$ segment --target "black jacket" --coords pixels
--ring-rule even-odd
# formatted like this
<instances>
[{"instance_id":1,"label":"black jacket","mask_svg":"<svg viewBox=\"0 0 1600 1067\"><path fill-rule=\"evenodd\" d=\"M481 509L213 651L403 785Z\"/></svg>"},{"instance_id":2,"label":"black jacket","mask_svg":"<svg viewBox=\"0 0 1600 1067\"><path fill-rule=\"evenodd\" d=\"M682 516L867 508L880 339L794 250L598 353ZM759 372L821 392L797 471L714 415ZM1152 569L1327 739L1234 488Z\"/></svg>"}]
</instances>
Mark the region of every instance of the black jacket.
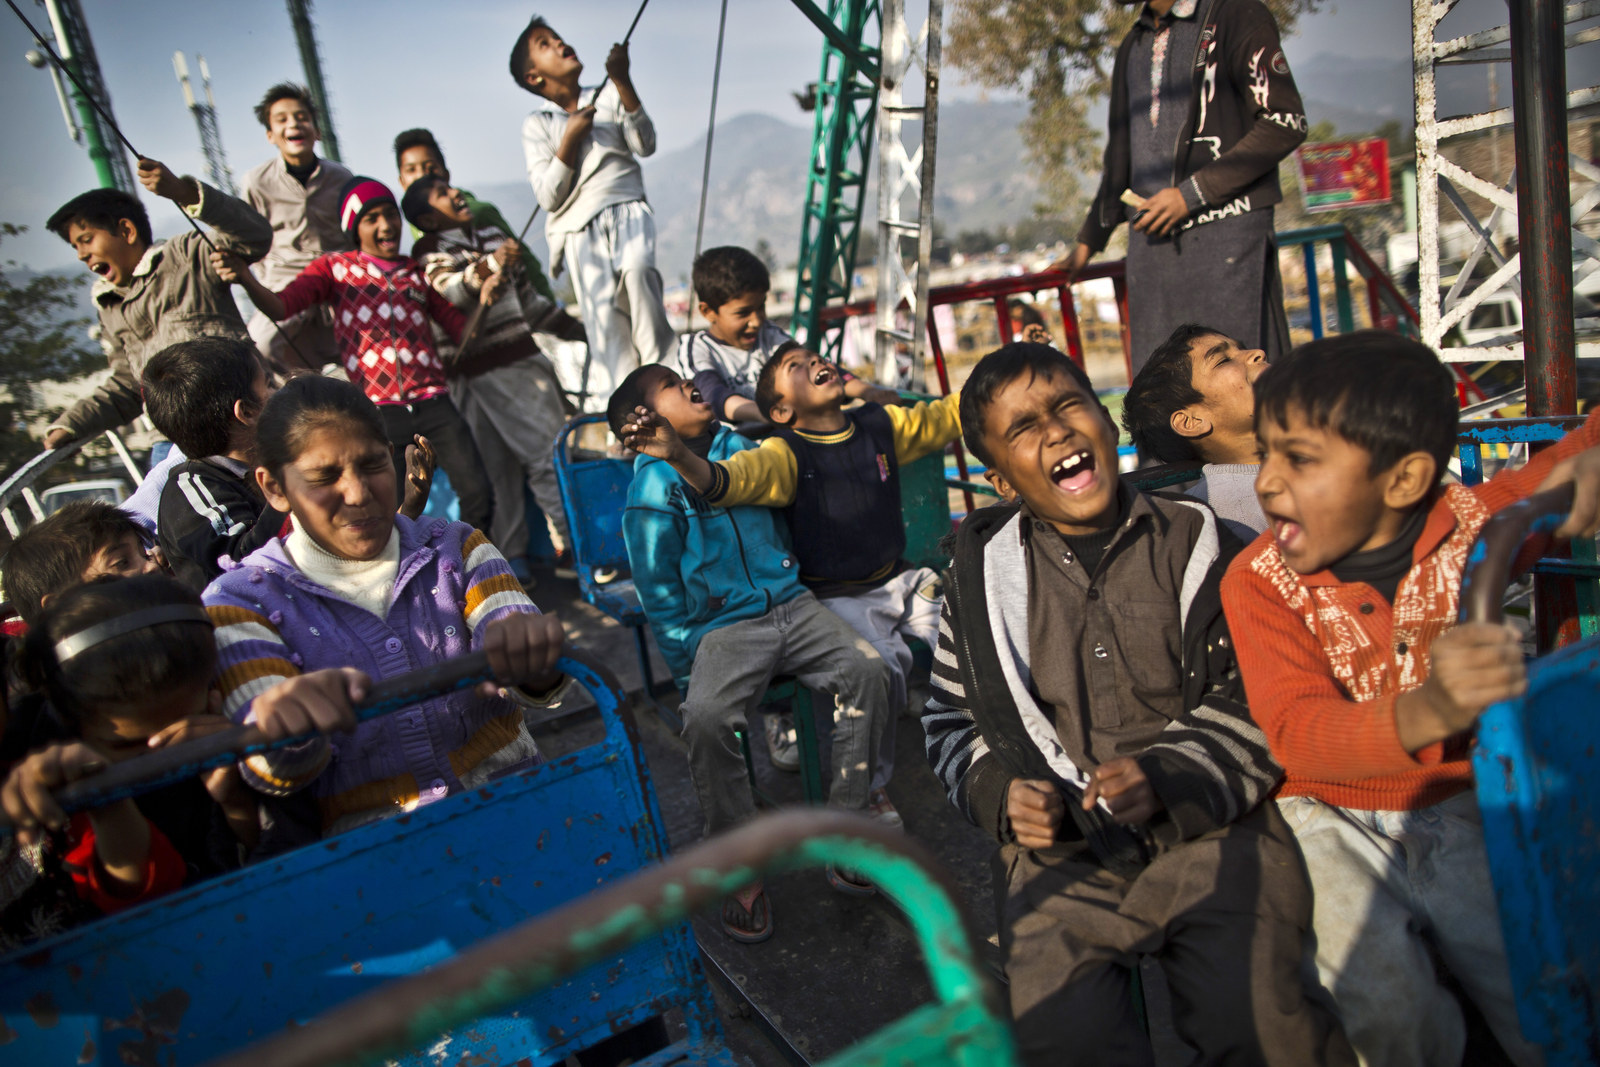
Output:
<instances>
[{"instance_id":1,"label":"black jacket","mask_svg":"<svg viewBox=\"0 0 1600 1067\"><path fill-rule=\"evenodd\" d=\"M217 559L224 554L238 561L276 536L285 521L285 514L268 507L252 477L237 475L211 460L189 460L173 469L163 490L157 517L158 543L178 579L199 593L222 573Z\"/></svg>"},{"instance_id":2,"label":"black jacket","mask_svg":"<svg viewBox=\"0 0 1600 1067\"><path fill-rule=\"evenodd\" d=\"M1056 772L1029 732L1003 668L990 614L990 582L983 564L991 542L1017 518L1017 506L995 506L974 511L956 532L932 680L934 692L923 717L929 760L956 805L976 824L1003 843L1012 839L1005 804L1010 783L1018 777L1055 781L1077 826L1063 828L1063 839L1084 839L1106 869L1131 877L1159 851L1227 824L1262 800L1282 777L1263 734L1249 717L1221 602L1220 581L1238 545L1205 510L1210 527L1219 533L1209 548L1181 546L1198 583L1182 622L1184 714L1136 759L1166 810L1156 821L1138 830L1118 825L1101 809L1081 810L1082 789ZM1171 507L1200 507L1200 503L1170 503Z\"/></svg>"},{"instance_id":3,"label":"black jacket","mask_svg":"<svg viewBox=\"0 0 1600 1067\"><path fill-rule=\"evenodd\" d=\"M1307 126L1303 105L1283 53L1276 22L1260 0L1201 0L1196 15L1203 29L1193 61L1193 100L1186 128L1175 144L1171 185L1181 189L1192 211L1183 228L1273 205L1282 200L1277 165L1305 139ZM1136 27L1120 44L1112 71L1108 130L1101 184L1077 239L1098 253L1126 216L1120 197L1129 186L1131 172L1130 117L1126 76L1129 53L1142 32Z\"/></svg>"}]
</instances>

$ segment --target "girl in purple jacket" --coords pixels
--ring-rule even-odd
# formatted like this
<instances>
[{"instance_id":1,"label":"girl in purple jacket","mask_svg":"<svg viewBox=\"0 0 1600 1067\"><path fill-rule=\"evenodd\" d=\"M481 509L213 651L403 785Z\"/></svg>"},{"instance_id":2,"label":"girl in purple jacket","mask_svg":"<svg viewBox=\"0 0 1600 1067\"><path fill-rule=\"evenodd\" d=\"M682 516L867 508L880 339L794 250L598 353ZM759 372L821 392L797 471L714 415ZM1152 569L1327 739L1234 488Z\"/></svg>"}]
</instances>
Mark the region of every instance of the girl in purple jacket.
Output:
<instances>
[{"instance_id":1,"label":"girl in purple jacket","mask_svg":"<svg viewBox=\"0 0 1600 1067\"><path fill-rule=\"evenodd\" d=\"M265 405L257 423L257 479L270 506L292 514L293 529L237 562L223 557L224 572L203 594L216 628L224 712L236 722L254 722L274 738L318 727L333 735L246 760L245 779L260 791L277 796L309 789L325 835L427 804L540 758L523 720L523 705L550 703L564 681L555 668L565 640L556 617L541 615L484 534L465 524L426 519L416 522L396 514L398 485L384 426L376 407L352 384L321 376L292 378ZM482 648L499 680L355 726L350 706L376 681ZM267 694L275 684L304 675L300 682Z\"/></svg>"}]
</instances>

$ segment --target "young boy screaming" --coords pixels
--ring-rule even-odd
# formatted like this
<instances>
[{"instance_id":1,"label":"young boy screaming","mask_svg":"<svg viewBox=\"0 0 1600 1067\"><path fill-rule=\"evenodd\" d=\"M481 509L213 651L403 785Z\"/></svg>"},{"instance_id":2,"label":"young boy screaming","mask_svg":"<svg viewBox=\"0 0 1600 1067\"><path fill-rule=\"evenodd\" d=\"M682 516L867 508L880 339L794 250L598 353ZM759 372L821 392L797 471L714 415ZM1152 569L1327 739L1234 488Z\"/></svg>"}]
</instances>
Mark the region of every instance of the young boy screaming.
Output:
<instances>
[{"instance_id":1,"label":"young boy screaming","mask_svg":"<svg viewBox=\"0 0 1600 1067\"><path fill-rule=\"evenodd\" d=\"M1441 482L1456 441L1458 413L1452 376L1429 348L1394 334L1368 330L1302 345L1265 373L1256 384L1256 422L1263 458L1255 486L1271 530L1233 562L1222 588L1252 709L1286 773L1278 804L1294 831L1314 888L1315 968L1361 1059L1370 1064L1459 1064L1466 1039L1461 1009L1434 974L1435 951L1479 1008L1506 1052L1520 1065L1540 1062L1519 1029L1468 758L1472 727L1485 707L1520 694L1525 681L1519 635L1507 625L1457 624L1462 570L1470 548L1491 515L1546 485L1569 480L1600 489L1600 424L1593 418L1526 465L1473 489ZM1593 495L1588 505L1558 532L1594 536Z\"/></svg>"},{"instance_id":2,"label":"young boy screaming","mask_svg":"<svg viewBox=\"0 0 1600 1067\"><path fill-rule=\"evenodd\" d=\"M955 805L1002 845L993 864L1010 999L1020 1050L1029 1064L1150 1064L1152 1049L1135 1016L1129 983L1140 956L1154 956L1167 976L1177 1031L1205 1063L1352 1064L1355 1059L1329 1013L1303 996L1299 971L1311 903L1289 828L1266 799L1280 774L1246 709L1217 589L1234 544L1205 505L1134 492L1117 479L1117 430L1083 373L1065 355L1043 345L1018 342L980 360L961 393L963 435L969 449L994 473L1007 503L972 512L957 532L924 725L929 759Z\"/></svg>"}]
</instances>

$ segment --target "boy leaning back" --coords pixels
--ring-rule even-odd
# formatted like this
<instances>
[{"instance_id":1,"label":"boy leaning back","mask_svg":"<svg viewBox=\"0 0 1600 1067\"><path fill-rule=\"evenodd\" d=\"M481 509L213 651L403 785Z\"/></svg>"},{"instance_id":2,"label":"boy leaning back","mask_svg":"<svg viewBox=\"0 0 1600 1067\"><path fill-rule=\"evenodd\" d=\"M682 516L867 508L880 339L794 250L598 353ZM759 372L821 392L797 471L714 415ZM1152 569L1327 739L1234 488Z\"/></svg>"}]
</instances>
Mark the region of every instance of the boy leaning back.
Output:
<instances>
[{"instance_id":1,"label":"boy leaning back","mask_svg":"<svg viewBox=\"0 0 1600 1067\"><path fill-rule=\"evenodd\" d=\"M707 502L724 507L754 505L785 509L802 582L876 649L890 668L892 713L885 722L872 782L874 813L894 825L901 821L885 791L894 767L896 719L906 704L912 657L906 638L916 637L931 648L936 639L939 608L938 575L931 568L910 566L903 558L907 544L900 495L900 468L945 447L959 435L958 394L906 408L868 402L846 411L846 384L837 366L792 341L765 363L757 379L756 405L777 428L760 446L712 463L692 453L657 419L642 416L624 443L635 450L666 459Z\"/></svg>"},{"instance_id":2,"label":"boy leaning back","mask_svg":"<svg viewBox=\"0 0 1600 1067\"><path fill-rule=\"evenodd\" d=\"M646 199L638 158L655 152L655 130L631 83L626 45L614 46L606 61L607 80L598 90L579 87L583 66L575 52L542 18L534 17L518 37L510 55L510 72L517 86L547 101L525 119L522 134L528 174L540 206L546 211L546 233L552 276L567 269L577 296L596 372L600 371L588 393L604 398L635 366L667 360L675 339L662 302L662 280L655 263L655 219Z\"/></svg>"},{"instance_id":3,"label":"boy leaning back","mask_svg":"<svg viewBox=\"0 0 1600 1067\"><path fill-rule=\"evenodd\" d=\"M685 696L681 709L692 777L711 836L755 814L736 733L777 674L791 674L813 689L837 696L830 805L850 810L868 807L872 752L888 714L888 675L879 656L802 585L776 516L767 507L714 507L668 463L647 454L637 457L622 527L636 587L662 652ZM619 440L643 411L672 428L674 439L702 461L726 460L755 447L719 422L695 386L665 366L646 366L631 373L612 395L607 416ZM770 906L759 884L725 900L722 916L723 929L733 939L751 944L768 938L773 930ZM829 883L846 893L872 893L872 888L845 871L829 870Z\"/></svg>"},{"instance_id":4,"label":"boy leaning back","mask_svg":"<svg viewBox=\"0 0 1600 1067\"><path fill-rule=\"evenodd\" d=\"M1122 486L1117 475L1117 429L1077 365L1050 347L1019 342L980 360L961 393L963 439L993 474L1007 503L973 512L957 532L924 724L930 761L956 806L1001 843L993 865L1010 1001L1020 1048L1028 1064L1151 1064L1151 1044L1135 1016L1129 979L1141 956L1153 956L1166 974L1177 1032L1207 1064L1351 1064L1354 1057L1329 1013L1303 995L1299 973L1311 904L1291 833L1267 798L1280 774L1245 706L1217 587L1234 543L1203 504L1142 494Z\"/></svg>"},{"instance_id":5,"label":"boy leaning back","mask_svg":"<svg viewBox=\"0 0 1600 1067\"><path fill-rule=\"evenodd\" d=\"M1525 678L1519 636L1508 626L1457 623L1462 569L1469 549L1489 516L1546 485L1576 480L1582 504L1559 533L1595 533L1593 489L1600 488L1600 428L1594 417L1525 466L1472 489L1440 482L1455 444L1458 414L1452 377L1430 349L1390 333L1368 331L1306 344L1272 367L1256 383L1256 425L1264 458L1255 486L1271 529L1234 560L1222 588L1252 709L1286 774L1278 805L1296 834L1313 885L1316 975L1364 1062L1375 1064L1459 1064L1465 1040L1461 1010L1434 974L1434 951L1472 997L1506 1051L1519 1064L1539 1063L1539 1053L1523 1039L1517 1020L1469 765L1472 726L1485 707L1521 693Z\"/></svg>"}]
</instances>

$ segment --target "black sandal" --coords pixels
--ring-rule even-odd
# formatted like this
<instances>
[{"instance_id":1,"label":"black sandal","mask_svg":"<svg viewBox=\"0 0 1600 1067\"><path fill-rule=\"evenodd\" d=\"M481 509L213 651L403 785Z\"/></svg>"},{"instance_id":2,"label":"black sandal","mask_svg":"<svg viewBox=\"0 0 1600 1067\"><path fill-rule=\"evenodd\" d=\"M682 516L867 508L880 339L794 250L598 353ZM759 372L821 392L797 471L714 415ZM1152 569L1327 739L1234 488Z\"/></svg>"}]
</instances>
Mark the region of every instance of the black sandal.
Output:
<instances>
[{"instance_id":1,"label":"black sandal","mask_svg":"<svg viewBox=\"0 0 1600 1067\"><path fill-rule=\"evenodd\" d=\"M724 900L721 921L724 932L730 939L743 944L756 944L769 940L774 931L770 902L763 888L756 894L748 908L732 893ZM729 921L729 907L735 908L754 925L748 929Z\"/></svg>"},{"instance_id":2,"label":"black sandal","mask_svg":"<svg viewBox=\"0 0 1600 1067\"><path fill-rule=\"evenodd\" d=\"M826 868L826 875L829 885L835 890L847 895L859 897L869 897L877 894L876 887L857 873L831 865Z\"/></svg>"}]
</instances>

